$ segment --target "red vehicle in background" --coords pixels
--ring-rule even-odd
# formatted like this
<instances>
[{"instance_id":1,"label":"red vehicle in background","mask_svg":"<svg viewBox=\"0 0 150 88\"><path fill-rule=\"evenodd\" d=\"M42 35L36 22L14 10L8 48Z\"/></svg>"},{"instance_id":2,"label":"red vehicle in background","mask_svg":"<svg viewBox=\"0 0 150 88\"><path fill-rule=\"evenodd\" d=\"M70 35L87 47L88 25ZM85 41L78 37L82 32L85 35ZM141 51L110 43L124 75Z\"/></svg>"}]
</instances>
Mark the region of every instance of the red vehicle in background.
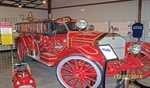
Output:
<instances>
[{"instance_id":1,"label":"red vehicle in background","mask_svg":"<svg viewBox=\"0 0 150 88\"><path fill-rule=\"evenodd\" d=\"M34 21L17 23L16 28L20 36L16 40L16 45L18 52L19 57L21 61L28 61L28 56L48 66L52 67L57 66L56 70L56 74L59 81L65 88L98 88L101 84L103 80L102 79L103 68L105 59L102 53L99 48L100 45L108 44L112 47L118 58L118 60L112 60L107 63L106 76L113 76L119 74L123 71L126 71L126 77L132 78L128 76L138 76L133 79L141 79L150 75L150 43L146 42L128 42L120 35L116 33L103 32L91 31L94 27L89 25L84 19L79 20L73 19L68 16L64 16L57 19L37 20Z\"/></svg>"},{"instance_id":2,"label":"red vehicle in background","mask_svg":"<svg viewBox=\"0 0 150 88\"><path fill-rule=\"evenodd\" d=\"M35 81L32 76L31 74L29 65L26 63L17 63L13 65L12 70L12 74L13 80L14 88L36 88Z\"/></svg>"}]
</instances>

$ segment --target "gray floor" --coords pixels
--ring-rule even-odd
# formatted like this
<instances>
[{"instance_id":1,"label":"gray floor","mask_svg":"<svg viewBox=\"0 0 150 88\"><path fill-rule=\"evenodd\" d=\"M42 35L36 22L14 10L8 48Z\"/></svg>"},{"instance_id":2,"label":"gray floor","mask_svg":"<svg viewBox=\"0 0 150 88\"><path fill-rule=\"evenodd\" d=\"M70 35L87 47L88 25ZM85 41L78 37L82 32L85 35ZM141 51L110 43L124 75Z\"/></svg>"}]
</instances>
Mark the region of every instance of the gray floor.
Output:
<instances>
[{"instance_id":1,"label":"gray floor","mask_svg":"<svg viewBox=\"0 0 150 88\"><path fill-rule=\"evenodd\" d=\"M28 62L31 68L32 75L36 82L36 88L63 88L59 83L57 80L56 76L55 75L55 68L52 68L44 65L36 61L30 61L32 62ZM13 88L13 82L11 81L12 79L11 68L6 68L8 69L0 69L0 88Z\"/></svg>"},{"instance_id":2,"label":"gray floor","mask_svg":"<svg viewBox=\"0 0 150 88\"><path fill-rule=\"evenodd\" d=\"M57 80L55 73L55 67L51 68L53 67L49 67L36 61L32 61L28 62L31 68L32 75L35 80L36 80L36 88L63 88L59 82ZM11 68L7 68L3 69L0 69L0 88L13 88L12 76L10 75L12 75L11 72L12 71ZM106 88L115 88L115 84L116 80L112 77L108 77L106 80ZM149 84L150 77L148 78L143 82ZM130 85L129 88L139 88L132 85Z\"/></svg>"}]
</instances>

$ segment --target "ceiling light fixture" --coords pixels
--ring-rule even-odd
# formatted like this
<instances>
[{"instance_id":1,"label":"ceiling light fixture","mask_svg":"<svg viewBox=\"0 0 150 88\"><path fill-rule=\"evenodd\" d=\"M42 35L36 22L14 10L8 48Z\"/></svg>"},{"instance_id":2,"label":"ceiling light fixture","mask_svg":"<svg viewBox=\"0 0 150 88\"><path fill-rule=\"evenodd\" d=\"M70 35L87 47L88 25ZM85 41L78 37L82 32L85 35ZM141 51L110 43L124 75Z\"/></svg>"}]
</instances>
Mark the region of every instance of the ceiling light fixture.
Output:
<instances>
[{"instance_id":1,"label":"ceiling light fixture","mask_svg":"<svg viewBox=\"0 0 150 88\"><path fill-rule=\"evenodd\" d=\"M20 4L17 6L20 8L23 6Z\"/></svg>"},{"instance_id":2,"label":"ceiling light fixture","mask_svg":"<svg viewBox=\"0 0 150 88\"><path fill-rule=\"evenodd\" d=\"M42 0L42 2L44 5L47 1L48 0Z\"/></svg>"},{"instance_id":3,"label":"ceiling light fixture","mask_svg":"<svg viewBox=\"0 0 150 88\"><path fill-rule=\"evenodd\" d=\"M21 0L19 2L19 3L18 7L21 8L22 7L21 2Z\"/></svg>"}]
</instances>

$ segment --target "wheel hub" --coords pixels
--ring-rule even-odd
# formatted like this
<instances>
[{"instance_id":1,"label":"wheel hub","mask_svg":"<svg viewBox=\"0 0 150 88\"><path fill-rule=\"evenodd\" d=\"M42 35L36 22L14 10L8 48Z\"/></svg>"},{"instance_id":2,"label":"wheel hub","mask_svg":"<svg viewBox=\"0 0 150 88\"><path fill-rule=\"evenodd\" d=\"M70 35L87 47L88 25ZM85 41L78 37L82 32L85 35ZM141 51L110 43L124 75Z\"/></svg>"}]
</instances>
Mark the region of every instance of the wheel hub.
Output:
<instances>
[{"instance_id":1,"label":"wheel hub","mask_svg":"<svg viewBox=\"0 0 150 88\"><path fill-rule=\"evenodd\" d=\"M83 77L83 73L80 71L75 71L74 74L75 79L76 78L80 78Z\"/></svg>"}]
</instances>

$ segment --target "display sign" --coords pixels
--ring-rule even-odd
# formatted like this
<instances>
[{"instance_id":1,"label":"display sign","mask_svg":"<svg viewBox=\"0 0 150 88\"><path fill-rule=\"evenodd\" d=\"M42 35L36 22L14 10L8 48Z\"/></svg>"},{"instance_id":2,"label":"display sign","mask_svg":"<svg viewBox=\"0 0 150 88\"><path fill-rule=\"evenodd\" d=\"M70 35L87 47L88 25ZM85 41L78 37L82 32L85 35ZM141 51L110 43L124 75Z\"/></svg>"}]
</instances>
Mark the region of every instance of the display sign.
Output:
<instances>
[{"instance_id":1,"label":"display sign","mask_svg":"<svg viewBox=\"0 0 150 88\"><path fill-rule=\"evenodd\" d=\"M150 37L150 21L149 19L148 28L148 37Z\"/></svg>"},{"instance_id":2,"label":"display sign","mask_svg":"<svg viewBox=\"0 0 150 88\"><path fill-rule=\"evenodd\" d=\"M93 25L94 27L94 31L107 32L108 32L109 26L109 22L107 21L101 21L99 22L89 22L89 25Z\"/></svg>"},{"instance_id":3,"label":"display sign","mask_svg":"<svg viewBox=\"0 0 150 88\"><path fill-rule=\"evenodd\" d=\"M0 22L0 27L1 35L1 39L2 45L12 45L13 44L12 35L12 23L7 21L3 22Z\"/></svg>"},{"instance_id":4,"label":"display sign","mask_svg":"<svg viewBox=\"0 0 150 88\"><path fill-rule=\"evenodd\" d=\"M108 60L120 59L118 57L112 48L109 44L104 44L106 45L100 45L99 48L105 57L105 58L108 62Z\"/></svg>"},{"instance_id":5,"label":"display sign","mask_svg":"<svg viewBox=\"0 0 150 88\"><path fill-rule=\"evenodd\" d=\"M113 29L115 33L118 33L123 36L127 36L130 35L132 27L132 26L134 23L134 21L112 21L111 20L110 25Z\"/></svg>"}]
</instances>

